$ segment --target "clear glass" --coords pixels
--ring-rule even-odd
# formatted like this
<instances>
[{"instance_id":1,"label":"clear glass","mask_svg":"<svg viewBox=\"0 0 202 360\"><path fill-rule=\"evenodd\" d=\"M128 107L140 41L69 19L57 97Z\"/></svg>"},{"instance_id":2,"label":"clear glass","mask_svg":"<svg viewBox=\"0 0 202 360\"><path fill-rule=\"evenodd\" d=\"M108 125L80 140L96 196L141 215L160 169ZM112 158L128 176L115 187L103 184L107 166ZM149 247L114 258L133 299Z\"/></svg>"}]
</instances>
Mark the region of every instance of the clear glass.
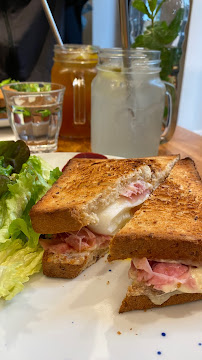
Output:
<instances>
[{"instance_id":1,"label":"clear glass","mask_svg":"<svg viewBox=\"0 0 202 360\"><path fill-rule=\"evenodd\" d=\"M54 52L54 64L51 73L51 80L64 85L66 89L64 97L63 116L63 120L60 132L60 137L69 139L80 138L90 138L91 105L91 83L96 74L96 67L98 59L98 48L86 45L74 45L68 44L63 46L55 45Z\"/></svg>"},{"instance_id":2,"label":"clear glass","mask_svg":"<svg viewBox=\"0 0 202 360\"><path fill-rule=\"evenodd\" d=\"M154 156L158 154L158 150L162 128L162 123L165 101L165 95L166 91L165 86L159 77L160 67L160 52L156 51L132 50L123 52L121 49L106 50L100 52L99 56L98 73L92 83L92 107L91 130L91 138L92 150L95 152L127 157L135 157Z\"/></svg>"},{"instance_id":3,"label":"clear glass","mask_svg":"<svg viewBox=\"0 0 202 360\"><path fill-rule=\"evenodd\" d=\"M57 150L58 136L62 121L62 110L65 87L59 84L47 83L34 83L23 82L19 83L14 83L3 86L2 89L6 104L8 118L16 138L25 141L29 147L32 153L41 152L49 152ZM38 90L34 89L35 85Z\"/></svg>"}]
</instances>

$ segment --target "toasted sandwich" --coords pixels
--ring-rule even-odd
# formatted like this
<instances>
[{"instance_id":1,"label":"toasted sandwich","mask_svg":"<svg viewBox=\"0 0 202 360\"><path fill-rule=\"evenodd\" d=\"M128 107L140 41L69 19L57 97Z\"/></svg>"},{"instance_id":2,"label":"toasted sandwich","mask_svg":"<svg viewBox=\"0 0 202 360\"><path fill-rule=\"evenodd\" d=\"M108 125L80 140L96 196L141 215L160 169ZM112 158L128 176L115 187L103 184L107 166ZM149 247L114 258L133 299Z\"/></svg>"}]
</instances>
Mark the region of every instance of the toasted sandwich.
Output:
<instances>
[{"instance_id":1,"label":"toasted sandwich","mask_svg":"<svg viewBox=\"0 0 202 360\"><path fill-rule=\"evenodd\" d=\"M146 309L184 303L202 299L202 183L199 175L192 160L188 158L178 161L167 178L153 193L150 197L134 215L132 219L117 233L111 242L109 260L131 258L131 266L129 272L129 277L133 281L129 288L120 308L120 312L124 312L133 310Z\"/></svg>"},{"instance_id":2,"label":"toasted sandwich","mask_svg":"<svg viewBox=\"0 0 202 360\"><path fill-rule=\"evenodd\" d=\"M44 249L43 264L43 271L45 275L52 277L74 278L108 252L109 244L112 237L117 232L130 220L136 208L148 198L150 194L168 175L174 165L178 160L179 156L170 156L166 157L159 157L139 159L106 159L102 160L88 159L72 159L59 179L41 200L31 209L30 216L34 230L43 235L40 242Z\"/></svg>"}]
</instances>

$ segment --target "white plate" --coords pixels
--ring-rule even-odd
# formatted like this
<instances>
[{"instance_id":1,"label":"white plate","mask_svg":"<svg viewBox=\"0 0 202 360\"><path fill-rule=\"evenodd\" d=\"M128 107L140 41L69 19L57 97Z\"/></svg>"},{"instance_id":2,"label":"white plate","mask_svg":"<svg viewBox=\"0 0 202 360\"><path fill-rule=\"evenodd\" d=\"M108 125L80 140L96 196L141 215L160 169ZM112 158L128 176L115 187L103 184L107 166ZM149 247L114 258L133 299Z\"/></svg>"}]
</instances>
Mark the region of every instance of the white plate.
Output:
<instances>
[{"instance_id":1,"label":"white plate","mask_svg":"<svg viewBox=\"0 0 202 360\"><path fill-rule=\"evenodd\" d=\"M10 126L9 121L6 117L5 119L3 118L1 119L0 120L0 128L3 127L9 127Z\"/></svg>"},{"instance_id":2,"label":"white plate","mask_svg":"<svg viewBox=\"0 0 202 360\"><path fill-rule=\"evenodd\" d=\"M36 275L25 285L25 289L10 302L0 301L0 360L9 360L111 360L151 360L155 359L166 360L202 360L202 317L202 301L189 304L145 311L137 311L121 314L117 314L120 304L125 295L129 281L127 275L130 261L119 261L109 264L105 257L92 266L74 280L53 279L47 278L41 274ZM74 154L55 153L41 155L53 165L61 166Z\"/></svg>"}]
</instances>

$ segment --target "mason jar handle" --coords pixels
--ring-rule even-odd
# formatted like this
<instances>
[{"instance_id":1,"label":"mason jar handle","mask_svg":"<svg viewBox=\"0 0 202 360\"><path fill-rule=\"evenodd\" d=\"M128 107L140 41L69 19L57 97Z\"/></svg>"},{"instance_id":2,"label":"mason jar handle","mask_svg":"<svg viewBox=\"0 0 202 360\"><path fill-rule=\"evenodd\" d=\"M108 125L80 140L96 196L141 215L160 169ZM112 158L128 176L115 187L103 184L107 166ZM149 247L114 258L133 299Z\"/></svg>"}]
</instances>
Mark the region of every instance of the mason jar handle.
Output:
<instances>
[{"instance_id":1,"label":"mason jar handle","mask_svg":"<svg viewBox=\"0 0 202 360\"><path fill-rule=\"evenodd\" d=\"M73 121L75 125L82 125L86 123L86 92L85 79L82 77L78 78L74 78L73 83Z\"/></svg>"},{"instance_id":2,"label":"mason jar handle","mask_svg":"<svg viewBox=\"0 0 202 360\"><path fill-rule=\"evenodd\" d=\"M175 86L173 84L164 81L164 83L166 87L166 94L168 101L168 111L167 118L165 122L165 127L163 132L161 135L160 143L162 144L168 142L172 137L174 133L176 127L177 121L177 117L176 119L173 115L173 109L175 104L176 94Z\"/></svg>"}]
</instances>

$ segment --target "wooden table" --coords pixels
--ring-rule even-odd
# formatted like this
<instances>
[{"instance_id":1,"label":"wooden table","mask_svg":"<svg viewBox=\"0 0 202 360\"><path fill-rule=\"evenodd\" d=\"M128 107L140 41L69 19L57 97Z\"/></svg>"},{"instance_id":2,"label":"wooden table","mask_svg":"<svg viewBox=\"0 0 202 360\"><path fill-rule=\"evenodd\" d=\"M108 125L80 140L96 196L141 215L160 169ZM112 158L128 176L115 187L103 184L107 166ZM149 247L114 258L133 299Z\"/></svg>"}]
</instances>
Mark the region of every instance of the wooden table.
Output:
<instances>
[{"instance_id":1,"label":"wooden table","mask_svg":"<svg viewBox=\"0 0 202 360\"><path fill-rule=\"evenodd\" d=\"M202 178L202 137L181 127L177 126L175 133L172 139L166 144L160 145L159 150L159 155L180 154L181 158L187 157L191 157L195 162L198 170ZM90 141L84 140L86 141L78 140L74 141L70 141L62 139L59 139L58 150L56 151L65 152L90 152Z\"/></svg>"}]
</instances>

